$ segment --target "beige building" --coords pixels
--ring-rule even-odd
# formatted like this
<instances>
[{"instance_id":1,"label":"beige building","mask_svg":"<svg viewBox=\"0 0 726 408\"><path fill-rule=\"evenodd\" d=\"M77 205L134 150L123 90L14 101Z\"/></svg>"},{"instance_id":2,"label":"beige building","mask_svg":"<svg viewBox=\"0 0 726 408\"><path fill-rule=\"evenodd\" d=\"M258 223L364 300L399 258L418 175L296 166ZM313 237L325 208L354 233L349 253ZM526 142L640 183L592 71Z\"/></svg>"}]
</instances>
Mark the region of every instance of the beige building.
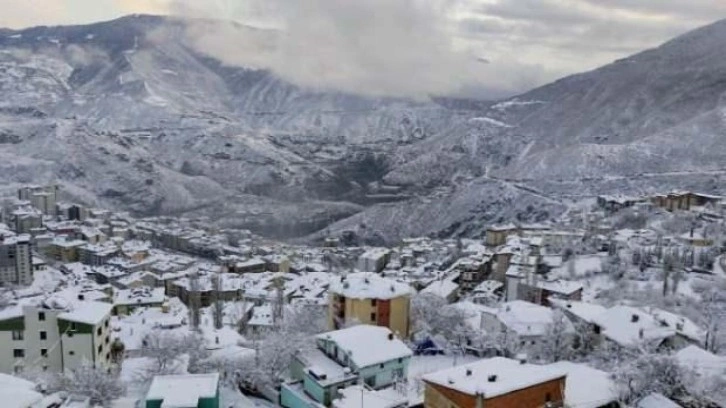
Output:
<instances>
[{"instance_id":1,"label":"beige building","mask_svg":"<svg viewBox=\"0 0 726 408\"><path fill-rule=\"evenodd\" d=\"M373 273L364 272L347 275L330 284L330 293L328 319L330 329L336 330L344 327L348 324L354 323L367 324L387 327L404 339L410 335L410 297L413 290L409 285L385 278Z\"/></svg>"},{"instance_id":2,"label":"beige building","mask_svg":"<svg viewBox=\"0 0 726 408\"><path fill-rule=\"evenodd\" d=\"M48 186L30 186L22 188L18 190L18 198L21 200L28 201L36 208L46 215L50 215L55 216L57 213L57 197L59 189L58 185L50 185Z\"/></svg>"},{"instance_id":3,"label":"beige building","mask_svg":"<svg viewBox=\"0 0 726 408\"><path fill-rule=\"evenodd\" d=\"M99 302L83 301L70 302L61 298L50 298L37 305L14 306L0 311L0 372L16 374L29 371L43 371L60 372L78 367L85 363L100 367L109 366L111 357L110 321L111 304Z\"/></svg>"}]
</instances>

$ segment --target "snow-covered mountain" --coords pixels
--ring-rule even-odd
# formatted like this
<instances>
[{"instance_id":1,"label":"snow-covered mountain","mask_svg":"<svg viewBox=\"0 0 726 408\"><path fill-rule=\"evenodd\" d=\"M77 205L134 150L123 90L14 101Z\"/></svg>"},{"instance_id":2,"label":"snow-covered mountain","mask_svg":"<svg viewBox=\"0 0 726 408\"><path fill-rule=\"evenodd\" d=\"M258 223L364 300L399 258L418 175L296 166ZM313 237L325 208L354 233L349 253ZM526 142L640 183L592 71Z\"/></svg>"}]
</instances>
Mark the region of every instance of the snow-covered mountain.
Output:
<instances>
[{"instance_id":1,"label":"snow-covered mountain","mask_svg":"<svg viewBox=\"0 0 726 408\"><path fill-rule=\"evenodd\" d=\"M266 71L229 67L195 50L186 42L184 20L147 16L133 16L87 26L39 27L20 31L0 30L0 183L9 191L23 183L60 181L73 198L94 204L125 208L140 214L182 213L211 216L222 225L246 226L276 236L300 236L319 231L313 237L350 230L364 237L391 240L411 234L479 235L486 224L514 218L544 220L565 210L570 197L619 190L632 192L681 186L709 190L719 187L724 163L726 63L719 52L726 47L726 21L701 29L656 48L588 73L570 77L509 100L492 103L438 99L423 101L366 98L340 93L305 90L285 82Z\"/></svg>"}]
</instances>

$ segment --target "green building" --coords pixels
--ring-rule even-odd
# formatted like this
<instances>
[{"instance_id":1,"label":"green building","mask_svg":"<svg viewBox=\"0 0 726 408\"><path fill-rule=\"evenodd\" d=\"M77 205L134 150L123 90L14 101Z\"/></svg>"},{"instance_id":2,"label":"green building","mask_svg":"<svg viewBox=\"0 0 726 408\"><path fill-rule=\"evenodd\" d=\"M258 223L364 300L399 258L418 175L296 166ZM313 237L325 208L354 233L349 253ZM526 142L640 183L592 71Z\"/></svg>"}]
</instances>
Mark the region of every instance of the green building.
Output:
<instances>
[{"instance_id":1,"label":"green building","mask_svg":"<svg viewBox=\"0 0 726 408\"><path fill-rule=\"evenodd\" d=\"M169 375L155 376L146 397L145 408L219 408L219 373L214 373L210 374L199 374Z\"/></svg>"}]
</instances>

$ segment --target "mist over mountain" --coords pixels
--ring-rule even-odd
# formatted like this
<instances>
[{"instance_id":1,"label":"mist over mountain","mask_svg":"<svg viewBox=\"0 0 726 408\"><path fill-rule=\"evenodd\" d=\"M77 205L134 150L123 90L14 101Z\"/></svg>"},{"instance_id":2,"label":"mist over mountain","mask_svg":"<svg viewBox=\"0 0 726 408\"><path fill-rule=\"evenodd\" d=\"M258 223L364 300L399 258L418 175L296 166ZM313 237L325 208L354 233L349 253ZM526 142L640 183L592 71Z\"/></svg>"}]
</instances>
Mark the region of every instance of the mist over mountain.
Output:
<instances>
[{"instance_id":1,"label":"mist over mountain","mask_svg":"<svg viewBox=\"0 0 726 408\"><path fill-rule=\"evenodd\" d=\"M687 34L658 47L587 73L572 76L507 100L488 102L439 97L411 99L357 96L349 93L305 89L291 84L265 70L234 67L214 59L189 42L186 20L149 16L132 16L87 26L38 27L20 31L0 30L0 181L10 191L21 184L59 181L72 200L126 209L140 215L180 214L209 216L220 225L244 226L271 236L316 238L345 232L372 241L392 241L408 235L479 236L488 223L515 220L542 221L563 213L573 201L602 193L638 193L684 187L712 193L723 186L726 133L726 62L721 55L726 46L725 20ZM238 29L251 35L276 35L244 26Z\"/></svg>"}]
</instances>

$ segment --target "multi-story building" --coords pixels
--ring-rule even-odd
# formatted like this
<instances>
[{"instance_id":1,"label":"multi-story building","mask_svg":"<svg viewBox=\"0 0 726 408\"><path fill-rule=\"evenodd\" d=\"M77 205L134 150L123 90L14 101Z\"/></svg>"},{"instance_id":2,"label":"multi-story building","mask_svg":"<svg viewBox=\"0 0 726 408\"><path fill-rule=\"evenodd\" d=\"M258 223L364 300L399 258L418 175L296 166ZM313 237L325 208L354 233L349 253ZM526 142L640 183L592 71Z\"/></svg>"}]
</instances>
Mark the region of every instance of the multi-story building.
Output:
<instances>
[{"instance_id":1,"label":"multi-story building","mask_svg":"<svg viewBox=\"0 0 726 408\"><path fill-rule=\"evenodd\" d=\"M330 294L329 305L329 328L334 329L339 329L352 322L388 327L395 333L402 337L407 338L410 332L410 297L413 290L409 285L385 278L371 272L363 272L348 275L332 282L329 289Z\"/></svg>"},{"instance_id":2,"label":"multi-story building","mask_svg":"<svg viewBox=\"0 0 726 408\"><path fill-rule=\"evenodd\" d=\"M28 201L45 215L49 215L53 216L57 215L57 195L60 188L56 185L50 185L48 186L28 186L18 190L18 198L21 200Z\"/></svg>"},{"instance_id":3,"label":"multi-story building","mask_svg":"<svg viewBox=\"0 0 726 408\"><path fill-rule=\"evenodd\" d=\"M20 234L29 233L41 230L43 226L43 222L42 213L38 210L29 206L24 206L15 210L11 214L15 231Z\"/></svg>"},{"instance_id":4,"label":"multi-story building","mask_svg":"<svg viewBox=\"0 0 726 408\"><path fill-rule=\"evenodd\" d=\"M21 235L9 237L4 237L0 234L0 283L5 286L10 285L30 285L33 281L33 260L31 239L29 235Z\"/></svg>"},{"instance_id":5,"label":"multi-story building","mask_svg":"<svg viewBox=\"0 0 726 408\"><path fill-rule=\"evenodd\" d=\"M329 406L340 396L341 389L356 384L364 384L368 388L378 390L392 385L397 381L407 378L409 362L413 352L387 328L367 325L359 325L348 328L317 335L316 340L317 349L298 352L289 369L294 382L283 385L281 395L281 406L289 408L305 408L322 405Z\"/></svg>"},{"instance_id":6,"label":"multi-story building","mask_svg":"<svg viewBox=\"0 0 726 408\"><path fill-rule=\"evenodd\" d=\"M30 370L60 372L78 367L86 363L99 367L109 366L111 359L111 344L109 323L112 305L108 303L85 301L70 302L63 298L51 297L35 305L23 305L13 306L0 311L0 373L19 373Z\"/></svg>"}]
</instances>

